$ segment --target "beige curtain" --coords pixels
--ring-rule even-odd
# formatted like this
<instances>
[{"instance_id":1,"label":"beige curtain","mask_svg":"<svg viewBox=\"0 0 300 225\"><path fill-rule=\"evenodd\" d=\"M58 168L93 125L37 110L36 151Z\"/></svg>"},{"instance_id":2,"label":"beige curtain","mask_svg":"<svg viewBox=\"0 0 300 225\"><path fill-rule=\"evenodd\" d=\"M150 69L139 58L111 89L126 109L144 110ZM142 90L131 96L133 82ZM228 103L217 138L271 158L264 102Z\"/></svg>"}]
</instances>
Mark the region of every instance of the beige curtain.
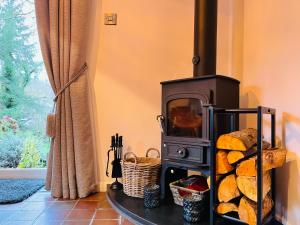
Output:
<instances>
[{"instance_id":1,"label":"beige curtain","mask_svg":"<svg viewBox=\"0 0 300 225\"><path fill-rule=\"evenodd\" d=\"M87 78L85 72L58 96L55 111L55 136L52 140L49 156L46 183L46 189L51 190L52 196L74 199L78 197L84 197L95 191L94 153L88 99ZM37 22L41 48L44 61L51 85L55 94L59 93L64 87L78 72L86 60L88 16L88 1L82 0L35 0Z\"/></svg>"}]
</instances>

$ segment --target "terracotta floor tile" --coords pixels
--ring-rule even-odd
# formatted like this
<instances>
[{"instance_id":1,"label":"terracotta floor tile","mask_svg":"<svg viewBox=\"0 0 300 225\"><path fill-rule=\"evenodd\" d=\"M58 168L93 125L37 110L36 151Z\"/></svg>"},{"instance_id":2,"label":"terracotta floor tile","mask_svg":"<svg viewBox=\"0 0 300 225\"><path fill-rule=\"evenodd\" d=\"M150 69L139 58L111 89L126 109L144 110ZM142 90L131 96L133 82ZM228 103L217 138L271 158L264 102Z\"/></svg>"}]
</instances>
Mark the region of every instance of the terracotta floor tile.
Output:
<instances>
[{"instance_id":1,"label":"terracotta floor tile","mask_svg":"<svg viewBox=\"0 0 300 225\"><path fill-rule=\"evenodd\" d=\"M87 201L104 201L106 198L106 193L102 192L98 192L100 193L96 193L89 196L85 198L80 199L82 200Z\"/></svg>"},{"instance_id":2,"label":"terracotta floor tile","mask_svg":"<svg viewBox=\"0 0 300 225\"><path fill-rule=\"evenodd\" d=\"M38 220L47 220L52 221L63 220L68 216L71 211L72 210L52 210L46 209L38 218Z\"/></svg>"},{"instance_id":3,"label":"terracotta floor tile","mask_svg":"<svg viewBox=\"0 0 300 225\"><path fill-rule=\"evenodd\" d=\"M60 225L64 222L63 221L59 220L50 220L43 218L39 218L41 219L36 220L34 224L35 225Z\"/></svg>"},{"instance_id":4,"label":"terracotta floor tile","mask_svg":"<svg viewBox=\"0 0 300 225\"><path fill-rule=\"evenodd\" d=\"M111 206L106 199L105 200L100 202L100 208L106 209L109 208L113 208Z\"/></svg>"},{"instance_id":5,"label":"terracotta floor tile","mask_svg":"<svg viewBox=\"0 0 300 225\"><path fill-rule=\"evenodd\" d=\"M91 220L79 220L81 221L75 220L66 220L68 221L64 221L63 224L64 225L89 225L91 222Z\"/></svg>"},{"instance_id":6,"label":"terracotta floor tile","mask_svg":"<svg viewBox=\"0 0 300 225\"><path fill-rule=\"evenodd\" d=\"M45 189L45 186L41 188L38 192L38 193L43 192L48 192L49 194L49 191Z\"/></svg>"},{"instance_id":7,"label":"terracotta floor tile","mask_svg":"<svg viewBox=\"0 0 300 225\"><path fill-rule=\"evenodd\" d=\"M41 213L41 211L37 211L31 210L33 211L26 211L26 213L21 211L18 211L14 213L10 216L9 221L34 221Z\"/></svg>"},{"instance_id":8,"label":"terracotta floor tile","mask_svg":"<svg viewBox=\"0 0 300 225\"><path fill-rule=\"evenodd\" d=\"M51 205L50 206L48 209L51 210L69 210L73 209L77 202L78 201L57 201L55 202Z\"/></svg>"},{"instance_id":9,"label":"terracotta floor tile","mask_svg":"<svg viewBox=\"0 0 300 225\"><path fill-rule=\"evenodd\" d=\"M119 224L119 220L93 220L92 225L117 225Z\"/></svg>"},{"instance_id":10,"label":"terracotta floor tile","mask_svg":"<svg viewBox=\"0 0 300 225\"><path fill-rule=\"evenodd\" d=\"M119 219L120 217L120 216L115 210L111 209L103 209L101 210L97 210L96 212L95 219Z\"/></svg>"},{"instance_id":11,"label":"terracotta floor tile","mask_svg":"<svg viewBox=\"0 0 300 225\"><path fill-rule=\"evenodd\" d=\"M29 200L29 202L34 201L32 202L41 201L56 201L56 199L52 197L50 192L39 192L35 194L26 200L24 201L28 202Z\"/></svg>"},{"instance_id":12,"label":"terracotta floor tile","mask_svg":"<svg viewBox=\"0 0 300 225\"><path fill-rule=\"evenodd\" d=\"M7 210L0 210L0 223L4 221L10 220L8 219L15 213L19 211Z\"/></svg>"},{"instance_id":13,"label":"terracotta floor tile","mask_svg":"<svg viewBox=\"0 0 300 225\"><path fill-rule=\"evenodd\" d=\"M91 201L79 200L76 205L74 209L96 209L100 207L100 201Z\"/></svg>"},{"instance_id":14,"label":"terracotta floor tile","mask_svg":"<svg viewBox=\"0 0 300 225\"><path fill-rule=\"evenodd\" d=\"M65 202L69 202L67 201L73 202L74 201L78 201L78 199L74 199L62 198L55 198L57 202L63 202L61 201Z\"/></svg>"},{"instance_id":15,"label":"terracotta floor tile","mask_svg":"<svg viewBox=\"0 0 300 225\"><path fill-rule=\"evenodd\" d=\"M21 203L14 204L0 205L0 224L3 225L77 225L119 225L120 220L122 225L134 225L123 218L121 221L118 212L113 210L107 201L105 193L97 193L85 198L78 200L58 199L52 198L50 192L43 189L38 192L25 201Z\"/></svg>"},{"instance_id":16,"label":"terracotta floor tile","mask_svg":"<svg viewBox=\"0 0 300 225\"><path fill-rule=\"evenodd\" d=\"M91 209L93 210L87 209L75 209L71 211L71 212L65 220L85 220L92 219L94 215L95 211L95 210Z\"/></svg>"},{"instance_id":17,"label":"terracotta floor tile","mask_svg":"<svg viewBox=\"0 0 300 225\"><path fill-rule=\"evenodd\" d=\"M127 219L123 217L121 219L121 225L135 225L135 224L131 222Z\"/></svg>"},{"instance_id":18,"label":"terracotta floor tile","mask_svg":"<svg viewBox=\"0 0 300 225\"><path fill-rule=\"evenodd\" d=\"M24 202L20 202L22 203L7 204L0 204L0 210L21 210L24 206L25 205Z\"/></svg>"},{"instance_id":19,"label":"terracotta floor tile","mask_svg":"<svg viewBox=\"0 0 300 225\"><path fill-rule=\"evenodd\" d=\"M33 221L8 221L1 223L1 225L31 225L35 222Z\"/></svg>"},{"instance_id":20,"label":"terracotta floor tile","mask_svg":"<svg viewBox=\"0 0 300 225\"><path fill-rule=\"evenodd\" d=\"M37 210L43 210L48 208L55 202L48 201L44 201L46 202L26 202L21 210L23 211L26 210L24 211Z\"/></svg>"}]
</instances>

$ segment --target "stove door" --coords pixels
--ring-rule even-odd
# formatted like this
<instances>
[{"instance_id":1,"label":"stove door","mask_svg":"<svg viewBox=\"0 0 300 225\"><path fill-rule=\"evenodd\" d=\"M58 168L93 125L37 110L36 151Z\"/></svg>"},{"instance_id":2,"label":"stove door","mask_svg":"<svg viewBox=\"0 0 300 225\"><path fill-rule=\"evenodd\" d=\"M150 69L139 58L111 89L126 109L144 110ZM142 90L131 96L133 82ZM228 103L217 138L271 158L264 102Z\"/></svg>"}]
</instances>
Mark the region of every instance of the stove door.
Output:
<instances>
[{"instance_id":1,"label":"stove door","mask_svg":"<svg viewBox=\"0 0 300 225\"><path fill-rule=\"evenodd\" d=\"M204 128L206 122L203 114L203 103L209 103L209 95L189 94L179 94L181 95L169 96L166 102L165 118L166 126L166 135L169 136L178 137L203 138L203 134Z\"/></svg>"},{"instance_id":2,"label":"stove door","mask_svg":"<svg viewBox=\"0 0 300 225\"><path fill-rule=\"evenodd\" d=\"M183 98L179 99L172 100L167 103L167 136L194 137L202 137L202 109L200 101L198 99L190 98Z\"/></svg>"}]
</instances>

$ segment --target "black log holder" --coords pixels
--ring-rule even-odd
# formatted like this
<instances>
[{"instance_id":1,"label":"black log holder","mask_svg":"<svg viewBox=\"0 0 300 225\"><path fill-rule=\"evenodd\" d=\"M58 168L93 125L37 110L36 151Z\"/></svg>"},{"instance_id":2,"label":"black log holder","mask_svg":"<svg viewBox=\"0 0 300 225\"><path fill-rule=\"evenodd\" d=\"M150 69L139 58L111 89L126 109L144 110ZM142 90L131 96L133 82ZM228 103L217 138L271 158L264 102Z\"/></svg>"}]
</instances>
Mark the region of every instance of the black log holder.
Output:
<instances>
[{"instance_id":1,"label":"black log holder","mask_svg":"<svg viewBox=\"0 0 300 225\"><path fill-rule=\"evenodd\" d=\"M118 181L119 180L117 179L122 177L121 163L123 143L123 138L117 134L116 135L111 137L111 146L107 153L107 157L106 176L110 177L109 176L108 167L110 159L110 152L113 152L114 154L114 159L112 162L112 178L115 178L115 180L110 186L111 189L114 190L122 190L123 188L123 184Z\"/></svg>"},{"instance_id":2,"label":"black log holder","mask_svg":"<svg viewBox=\"0 0 300 225\"><path fill-rule=\"evenodd\" d=\"M216 174L216 159L215 157L216 149L215 145L216 141L217 120L219 115L223 114L230 116L231 122L230 126L232 131L236 131L236 125L239 121L239 114L257 114L257 130L258 134L257 139L257 153L253 154L257 156L257 180L258 178L257 187L258 198L257 201L257 225L274 224L282 224L275 220L275 169L273 169L271 173L272 181L272 186L271 190L272 198L274 202L274 206L271 212L267 217L263 219L262 215L263 209L262 186L263 182L262 163L262 152L263 130L263 115L271 115L271 147L274 148L276 147L275 139L276 135L276 123L275 125L276 117L276 110L271 108L260 106L256 108L238 109L228 109L216 108L212 106L208 106L209 118L209 131L211 144L210 149L210 177L211 175L210 184L211 188L210 193L210 225L215 225L217 218L221 218L226 221L241 224L245 224L237 217L225 215L220 215L215 212L216 197L217 183L215 180Z\"/></svg>"}]
</instances>

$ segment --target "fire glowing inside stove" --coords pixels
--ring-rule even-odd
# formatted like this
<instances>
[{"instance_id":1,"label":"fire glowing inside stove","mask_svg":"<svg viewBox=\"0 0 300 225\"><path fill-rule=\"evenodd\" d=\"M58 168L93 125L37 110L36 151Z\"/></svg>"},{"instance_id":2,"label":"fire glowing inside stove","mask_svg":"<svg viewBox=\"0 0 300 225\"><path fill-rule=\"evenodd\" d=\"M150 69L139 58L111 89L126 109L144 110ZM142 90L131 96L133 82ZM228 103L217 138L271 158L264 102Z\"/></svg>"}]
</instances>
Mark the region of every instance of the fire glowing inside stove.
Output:
<instances>
[{"instance_id":1,"label":"fire glowing inside stove","mask_svg":"<svg viewBox=\"0 0 300 225\"><path fill-rule=\"evenodd\" d=\"M168 120L167 129L167 136L192 137L202 137L202 110L201 105L199 99L189 98L180 98L182 99L177 99L169 101L167 105L167 117L168 115L167 122Z\"/></svg>"}]
</instances>

